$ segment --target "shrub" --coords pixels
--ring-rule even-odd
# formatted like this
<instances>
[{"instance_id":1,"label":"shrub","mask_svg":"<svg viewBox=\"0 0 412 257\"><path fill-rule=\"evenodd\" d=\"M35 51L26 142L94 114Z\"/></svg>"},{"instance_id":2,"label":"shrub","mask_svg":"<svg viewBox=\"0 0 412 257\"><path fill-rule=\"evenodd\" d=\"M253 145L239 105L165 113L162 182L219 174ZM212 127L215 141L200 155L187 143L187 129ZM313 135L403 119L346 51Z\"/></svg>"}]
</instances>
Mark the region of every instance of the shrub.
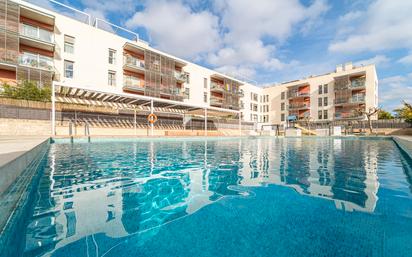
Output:
<instances>
[{"instance_id":1,"label":"shrub","mask_svg":"<svg viewBox=\"0 0 412 257\"><path fill-rule=\"evenodd\" d=\"M40 87L35 82L31 81L24 81L15 86L11 86L7 84L2 85L3 89L1 95L5 97L16 99L30 100L35 101L49 102L51 99L51 90L50 86L46 86Z\"/></svg>"}]
</instances>

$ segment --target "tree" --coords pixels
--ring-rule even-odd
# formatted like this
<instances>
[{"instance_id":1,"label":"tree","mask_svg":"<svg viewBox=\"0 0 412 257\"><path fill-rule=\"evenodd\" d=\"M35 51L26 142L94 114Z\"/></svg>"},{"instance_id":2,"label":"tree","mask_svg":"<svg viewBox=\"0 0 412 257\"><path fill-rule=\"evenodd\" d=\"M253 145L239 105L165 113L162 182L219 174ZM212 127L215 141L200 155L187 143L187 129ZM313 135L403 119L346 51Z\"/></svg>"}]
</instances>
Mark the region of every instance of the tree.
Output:
<instances>
[{"instance_id":1,"label":"tree","mask_svg":"<svg viewBox=\"0 0 412 257\"><path fill-rule=\"evenodd\" d=\"M11 86L7 84L2 84L3 91L0 96L16 99L22 99L27 100L47 102L51 100L51 90L50 86L45 86L39 87L35 82L31 81L24 81L15 86Z\"/></svg>"},{"instance_id":2,"label":"tree","mask_svg":"<svg viewBox=\"0 0 412 257\"><path fill-rule=\"evenodd\" d=\"M405 121L411 124L412 124L412 105L404 101L403 103L404 105L403 107L395 110L395 111L397 114L396 115L398 118L405 119Z\"/></svg>"},{"instance_id":3,"label":"tree","mask_svg":"<svg viewBox=\"0 0 412 257\"><path fill-rule=\"evenodd\" d=\"M380 110L380 108L372 107L367 110L366 110L363 108L359 108L355 111L360 115L363 115L367 117L369 129L371 134L373 133L372 120L371 121L372 116L379 112Z\"/></svg>"},{"instance_id":4,"label":"tree","mask_svg":"<svg viewBox=\"0 0 412 257\"><path fill-rule=\"evenodd\" d=\"M391 113L381 109L380 111L379 109L378 115L378 119L380 120L385 119L383 120L392 119L394 118L392 114Z\"/></svg>"}]
</instances>

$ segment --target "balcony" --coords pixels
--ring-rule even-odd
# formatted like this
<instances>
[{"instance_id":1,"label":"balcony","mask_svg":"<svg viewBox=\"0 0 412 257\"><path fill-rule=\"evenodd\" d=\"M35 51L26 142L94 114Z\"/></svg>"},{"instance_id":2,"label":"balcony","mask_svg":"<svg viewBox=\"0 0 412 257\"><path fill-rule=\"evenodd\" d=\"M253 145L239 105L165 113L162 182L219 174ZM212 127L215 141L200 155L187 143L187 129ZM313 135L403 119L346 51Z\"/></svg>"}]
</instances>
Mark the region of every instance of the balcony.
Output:
<instances>
[{"instance_id":1,"label":"balcony","mask_svg":"<svg viewBox=\"0 0 412 257\"><path fill-rule=\"evenodd\" d=\"M133 55L125 54L124 57L124 62L123 69L126 70L137 73L144 74L145 72L145 65L144 61L132 56Z\"/></svg>"},{"instance_id":2,"label":"balcony","mask_svg":"<svg viewBox=\"0 0 412 257\"><path fill-rule=\"evenodd\" d=\"M355 105L365 103L365 95L363 94L356 94L351 97L347 98L339 98L335 99L335 105Z\"/></svg>"},{"instance_id":3,"label":"balcony","mask_svg":"<svg viewBox=\"0 0 412 257\"><path fill-rule=\"evenodd\" d=\"M211 82L211 91L218 92L223 92L225 91L224 86L225 85L221 84L215 82Z\"/></svg>"},{"instance_id":4,"label":"balcony","mask_svg":"<svg viewBox=\"0 0 412 257\"><path fill-rule=\"evenodd\" d=\"M353 89L364 88L365 86L365 78L359 78L351 80L350 88L351 87Z\"/></svg>"},{"instance_id":5,"label":"balcony","mask_svg":"<svg viewBox=\"0 0 412 257\"><path fill-rule=\"evenodd\" d=\"M365 78L363 77L359 78L354 78L349 80L349 79L340 83L336 83L336 80L335 83L335 91L344 90L355 90L364 89L365 87Z\"/></svg>"},{"instance_id":6,"label":"balcony","mask_svg":"<svg viewBox=\"0 0 412 257\"><path fill-rule=\"evenodd\" d=\"M174 77L175 77L177 81L185 83L183 82L187 82L188 74L188 73L176 71L174 71Z\"/></svg>"},{"instance_id":7,"label":"balcony","mask_svg":"<svg viewBox=\"0 0 412 257\"><path fill-rule=\"evenodd\" d=\"M310 104L308 103L300 103L296 104L290 104L288 108L290 110L301 110L310 109Z\"/></svg>"},{"instance_id":8,"label":"balcony","mask_svg":"<svg viewBox=\"0 0 412 257\"><path fill-rule=\"evenodd\" d=\"M128 76L126 76L124 77L123 90L128 91L141 93L145 91L145 85L144 81L134 77Z\"/></svg>"},{"instance_id":9,"label":"balcony","mask_svg":"<svg viewBox=\"0 0 412 257\"><path fill-rule=\"evenodd\" d=\"M363 115L361 115L355 112L336 112L334 116L336 120L349 119L362 119L364 118Z\"/></svg>"},{"instance_id":10,"label":"balcony","mask_svg":"<svg viewBox=\"0 0 412 257\"><path fill-rule=\"evenodd\" d=\"M219 106L223 105L223 98L219 98L214 96L211 96L210 100L210 104L212 105Z\"/></svg>"},{"instance_id":11,"label":"balcony","mask_svg":"<svg viewBox=\"0 0 412 257\"><path fill-rule=\"evenodd\" d=\"M310 93L308 92L299 92L293 91L295 92L291 91L293 92L288 92L288 99L294 98L309 97L310 97Z\"/></svg>"},{"instance_id":12,"label":"balcony","mask_svg":"<svg viewBox=\"0 0 412 257\"><path fill-rule=\"evenodd\" d=\"M32 53L26 53L28 52L21 54L19 57L19 64L23 66L45 70L52 71L54 70L54 65L53 58Z\"/></svg>"},{"instance_id":13,"label":"balcony","mask_svg":"<svg viewBox=\"0 0 412 257\"><path fill-rule=\"evenodd\" d=\"M41 28L26 24L22 23L20 25L20 42L26 45L40 49L48 51L54 51L55 44L54 37L54 33L50 31Z\"/></svg>"}]
</instances>

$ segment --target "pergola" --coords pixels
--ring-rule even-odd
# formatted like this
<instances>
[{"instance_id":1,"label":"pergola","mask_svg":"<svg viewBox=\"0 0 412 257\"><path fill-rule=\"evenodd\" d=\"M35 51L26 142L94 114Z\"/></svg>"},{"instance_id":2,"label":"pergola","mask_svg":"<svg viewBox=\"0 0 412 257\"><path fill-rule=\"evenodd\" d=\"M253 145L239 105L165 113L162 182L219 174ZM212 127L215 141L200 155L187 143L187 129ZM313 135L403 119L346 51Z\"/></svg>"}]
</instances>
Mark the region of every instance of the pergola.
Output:
<instances>
[{"instance_id":1,"label":"pergola","mask_svg":"<svg viewBox=\"0 0 412 257\"><path fill-rule=\"evenodd\" d=\"M241 111L208 106L205 104L198 105L177 101L134 94L104 91L92 89L88 87L80 87L57 82L53 81L52 86L52 135L56 136L56 102L74 104L78 104L110 107L116 109L130 110L134 111L134 125L136 129L136 118L138 110L150 112L150 114L157 113L179 114L183 116L188 115L195 115L204 116L205 125L204 126L204 135L207 136L207 120L208 116L219 117L230 115L238 115L239 125L239 135L241 135ZM154 131L154 125L152 122L151 127L151 134L153 137Z\"/></svg>"}]
</instances>

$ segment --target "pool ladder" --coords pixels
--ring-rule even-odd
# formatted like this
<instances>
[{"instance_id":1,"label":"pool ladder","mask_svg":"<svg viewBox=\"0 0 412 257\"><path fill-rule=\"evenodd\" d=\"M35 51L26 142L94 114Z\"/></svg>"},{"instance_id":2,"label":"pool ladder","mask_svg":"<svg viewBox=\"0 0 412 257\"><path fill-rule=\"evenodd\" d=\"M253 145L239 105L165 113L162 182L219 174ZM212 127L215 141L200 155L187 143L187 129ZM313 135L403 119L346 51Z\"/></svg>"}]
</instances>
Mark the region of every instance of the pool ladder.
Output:
<instances>
[{"instance_id":1,"label":"pool ladder","mask_svg":"<svg viewBox=\"0 0 412 257\"><path fill-rule=\"evenodd\" d=\"M85 124L85 128L84 126L85 132L85 136L87 136L88 140L88 142L92 141L90 139L90 127L88 122L86 120Z\"/></svg>"},{"instance_id":2,"label":"pool ladder","mask_svg":"<svg viewBox=\"0 0 412 257\"><path fill-rule=\"evenodd\" d=\"M88 142L92 141L91 140L90 137L90 126L88 122L85 122L84 133L84 135L88 138ZM74 139L73 132L73 124L74 124L72 120L70 120L69 123L69 134L71 143L73 143Z\"/></svg>"},{"instance_id":3,"label":"pool ladder","mask_svg":"<svg viewBox=\"0 0 412 257\"><path fill-rule=\"evenodd\" d=\"M69 122L69 134L71 143L73 143L73 122L71 119Z\"/></svg>"}]
</instances>

